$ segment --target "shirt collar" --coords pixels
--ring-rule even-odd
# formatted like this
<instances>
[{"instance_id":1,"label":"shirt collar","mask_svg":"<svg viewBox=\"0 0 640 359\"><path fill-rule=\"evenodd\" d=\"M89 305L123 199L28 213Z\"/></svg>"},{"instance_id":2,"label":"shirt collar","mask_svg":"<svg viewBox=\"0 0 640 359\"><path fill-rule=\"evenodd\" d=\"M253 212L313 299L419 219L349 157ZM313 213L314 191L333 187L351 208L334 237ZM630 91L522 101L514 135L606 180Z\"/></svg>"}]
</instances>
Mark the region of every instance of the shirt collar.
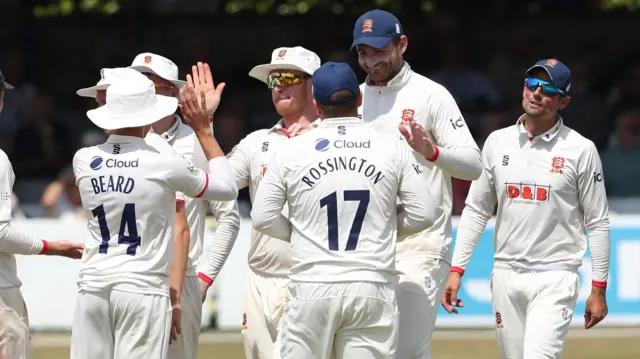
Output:
<instances>
[{"instance_id":1,"label":"shirt collar","mask_svg":"<svg viewBox=\"0 0 640 359\"><path fill-rule=\"evenodd\" d=\"M287 137L291 137L287 129L283 126L284 122L284 119L280 119L272 128L269 129L269 133L280 133L286 135ZM314 127L317 127L318 122L319 124L320 119L315 119L317 120L313 121L310 125Z\"/></svg>"},{"instance_id":2,"label":"shirt collar","mask_svg":"<svg viewBox=\"0 0 640 359\"><path fill-rule=\"evenodd\" d=\"M369 76L367 76L366 81L367 86L375 87L379 87L398 88L403 87L409 80L413 71L411 69L409 64L405 61L403 66L399 73L387 82L386 86L376 86L371 84L370 81Z\"/></svg>"},{"instance_id":3,"label":"shirt collar","mask_svg":"<svg viewBox=\"0 0 640 359\"><path fill-rule=\"evenodd\" d=\"M544 133L537 136L534 136L527 131L522 123L525 115L523 114L517 121L516 126L517 130L520 135L525 135L531 140L536 137L540 138L547 142L551 141L556 137L560 130L563 126L563 120L561 116L557 115L558 120L553 127Z\"/></svg>"},{"instance_id":4,"label":"shirt collar","mask_svg":"<svg viewBox=\"0 0 640 359\"><path fill-rule=\"evenodd\" d=\"M181 119L178 115L174 115L175 120L173 124L163 133L162 132L161 137L170 143L175 139L179 129L182 123L181 124Z\"/></svg>"},{"instance_id":5,"label":"shirt collar","mask_svg":"<svg viewBox=\"0 0 640 359\"><path fill-rule=\"evenodd\" d=\"M318 123L317 127L322 128L342 126L360 126L360 125L364 126L365 124L363 120L357 117L337 117L335 118L328 118L323 120Z\"/></svg>"},{"instance_id":6,"label":"shirt collar","mask_svg":"<svg viewBox=\"0 0 640 359\"><path fill-rule=\"evenodd\" d=\"M144 139L136 136L126 136L113 134L108 137L106 143L115 144L121 144L130 143L128 144L144 143L145 141Z\"/></svg>"}]
</instances>

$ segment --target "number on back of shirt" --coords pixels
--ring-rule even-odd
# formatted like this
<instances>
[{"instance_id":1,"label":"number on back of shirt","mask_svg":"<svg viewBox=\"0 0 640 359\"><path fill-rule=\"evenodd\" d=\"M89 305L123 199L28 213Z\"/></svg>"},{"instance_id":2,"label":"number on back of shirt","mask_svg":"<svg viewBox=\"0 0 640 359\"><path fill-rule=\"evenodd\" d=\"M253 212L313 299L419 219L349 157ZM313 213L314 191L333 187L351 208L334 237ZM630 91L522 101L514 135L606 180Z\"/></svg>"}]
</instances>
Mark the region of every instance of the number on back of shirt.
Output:
<instances>
[{"instance_id":1,"label":"number on back of shirt","mask_svg":"<svg viewBox=\"0 0 640 359\"><path fill-rule=\"evenodd\" d=\"M353 221L345 248L345 251L352 251L356 249L364 218L366 214L370 199L370 190L344 190L343 195L344 201L355 201L359 202ZM327 207L328 239L329 249L333 251L338 251L339 247L338 238L339 238L338 209L338 197L337 192L333 192L320 200L320 208Z\"/></svg>"},{"instance_id":2,"label":"number on back of shirt","mask_svg":"<svg viewBox=\"0 0 640 359\"><path fill-rule=\"evenodd\" d=\"M118 244L124 244L128 245L127 250L127 254L132 256L136 254L136 249L141 245L141 237L138 235L136 223L135 204L131 203L127 203L124 207L121 218L118 239ZM102 241L99 247L99 253L107 254L107 253L111 236L106 219L106 215L103 204L91 210L95 219L97 217L101 235Z\"/></svg>"}]
</instances>

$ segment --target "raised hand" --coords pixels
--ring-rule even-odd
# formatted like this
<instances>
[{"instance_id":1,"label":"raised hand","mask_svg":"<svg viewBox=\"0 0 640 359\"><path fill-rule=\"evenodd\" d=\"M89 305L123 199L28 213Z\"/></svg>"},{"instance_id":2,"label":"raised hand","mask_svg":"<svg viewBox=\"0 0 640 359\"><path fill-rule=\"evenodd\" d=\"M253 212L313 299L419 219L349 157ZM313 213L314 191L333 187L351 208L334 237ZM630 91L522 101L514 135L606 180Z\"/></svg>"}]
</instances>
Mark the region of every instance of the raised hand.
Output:
<instances>
[{"instance_id":1,"label":"raised hand","mask_svg":"<svg viewBox=\"0 0 640 359\"><path fill-rule=\"evenodd\" d=\"M207 108L207 101L205 93L201 92L197 95L194 88L190 85L186 85L180 91L180 102L179 106L182 112L185 122L196 132L204 130L211 130L209 118L210 118Z\"/></svg>"},{"instance_id":2,"label":"raised hand","mask_svg":"<svg viewBox=\"0 0 640 359\"><path fill-rule=\"evenodd\" d=\"M197 65L192 65L192 75L187 74L187 81L190 86L195 89L197 94L203 93L206 100L206 108L209 116L213 116L213 115L220 103L223 90L226 84L225 83L221 83L216 87L213 81L211 71L209 65L206 63L198 62ZM200 101L200 96L197 97Z\"/></svg>"},{"instance_id":3,"label":"raised hand","mask_svg":"<svg viewBox=\"0 0 640 359\"><path fill-rule=\"evenodd\" d=\"M427 160L433 157L435 153L435 147L429 139L425 130L416 122L412 118L408 121L404 122L399 125L399 130L405 138L414 151L418 152L423 155ZM405 124L409 125L410 131L406 128Z\"/></svg>"}]
</instances>

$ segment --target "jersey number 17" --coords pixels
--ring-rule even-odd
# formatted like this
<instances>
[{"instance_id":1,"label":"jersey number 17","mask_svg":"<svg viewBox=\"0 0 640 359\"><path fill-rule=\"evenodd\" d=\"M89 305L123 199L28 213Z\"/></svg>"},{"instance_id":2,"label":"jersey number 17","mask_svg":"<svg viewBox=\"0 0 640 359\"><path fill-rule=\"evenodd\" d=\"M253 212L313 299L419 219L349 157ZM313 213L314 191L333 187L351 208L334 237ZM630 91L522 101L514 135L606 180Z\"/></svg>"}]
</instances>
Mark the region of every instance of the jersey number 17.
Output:
<instances>
[{"instance_id":1,"label":"jersey number 17","mask_svg":"<svg viewBox=\"0 0 640 359\"><path fill-rule=\"evenodd\" d=\"M362 227L362 225L370 200L370 190L345 190L343 193L344 201L357 201L359 202L346 245L345 251L351 251L356 249L357 244ZM327 207L328 225L328 237L329 249L333 251L338 251L338 240L339 234L337 192L333 192L320 200L320 204L321 208Z\"/></svg>"}]
</instances>

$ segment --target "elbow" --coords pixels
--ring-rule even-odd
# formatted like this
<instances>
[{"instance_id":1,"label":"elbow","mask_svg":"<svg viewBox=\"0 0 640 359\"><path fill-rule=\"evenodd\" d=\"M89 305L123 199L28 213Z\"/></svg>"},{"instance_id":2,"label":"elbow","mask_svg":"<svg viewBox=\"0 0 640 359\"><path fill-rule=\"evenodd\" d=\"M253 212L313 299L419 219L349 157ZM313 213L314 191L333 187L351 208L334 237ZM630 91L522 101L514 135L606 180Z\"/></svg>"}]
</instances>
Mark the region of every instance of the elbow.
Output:
<instances>
[{"instance_id":1,"label":"elbow","mask_svg":"<svg viewBox=\"0 0 640 359\"><path fill-rule=\"evenodd\" d=\"M269 235L268 230L270 226L270 222L269 221L266 217L257 215L253 215L253 212L252 214L252 227L257 231L263 234L268 235Z\"/></svg>"},{"instance_id":2,"label":"elbow","mask_svg":"<svg viewBox=\"0 0 640 359\"><path fill-rule=\"evenodd\" d=\"M467 167L467 171L460 176L459 179L470 181L474 181L479 179L481 175L483 170L481 157L480 153L476 153L475 158L471 161Z\"/></svg>"}]
</instances>

